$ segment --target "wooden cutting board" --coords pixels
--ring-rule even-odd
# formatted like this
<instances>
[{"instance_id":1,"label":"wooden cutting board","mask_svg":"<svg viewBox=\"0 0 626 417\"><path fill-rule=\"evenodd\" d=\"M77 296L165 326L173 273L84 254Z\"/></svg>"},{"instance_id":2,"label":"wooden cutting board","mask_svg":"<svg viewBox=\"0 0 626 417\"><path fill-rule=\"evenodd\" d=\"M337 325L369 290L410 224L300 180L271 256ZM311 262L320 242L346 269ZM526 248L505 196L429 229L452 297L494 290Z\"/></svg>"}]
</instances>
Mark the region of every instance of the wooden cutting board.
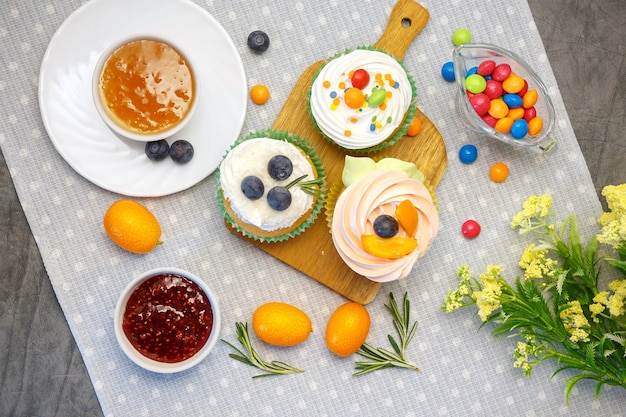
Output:
<instances>
[{"instance_id":1,"label":"wooden cutting board","mask_svg":"<svg viewBox=\"0 0 626 417\"><path fill-rule=\"evenodd\" d=\"M366 305L375 298L381 284L369 280L353 272L342 260L334 248L324 210L311 227L297 237L278 243L265 243L254 241L243 236L230 227L232 232L293 267L349 299ZM337 182L341 177L346 151L325 140L312 123L308 111L308 93L314 76L325 61L320 61L313 64L305 70L295 85L273 125L273 129L289 131L297 134L309 140L317 150L327 174L327 181L329 185ZM418 109L417 114L423 124L420 134L414 137L405 137L393 146L375 154L375 158L393 157L407 161L413 161L435 188L439 182L447 166L446 148L441 135L431 121ZM387 27L381 37L374 45L401 60L412 41L426 24L429 18L428 10L411 0L399 0L393 8Z\"/></svg>"}]
</instances>

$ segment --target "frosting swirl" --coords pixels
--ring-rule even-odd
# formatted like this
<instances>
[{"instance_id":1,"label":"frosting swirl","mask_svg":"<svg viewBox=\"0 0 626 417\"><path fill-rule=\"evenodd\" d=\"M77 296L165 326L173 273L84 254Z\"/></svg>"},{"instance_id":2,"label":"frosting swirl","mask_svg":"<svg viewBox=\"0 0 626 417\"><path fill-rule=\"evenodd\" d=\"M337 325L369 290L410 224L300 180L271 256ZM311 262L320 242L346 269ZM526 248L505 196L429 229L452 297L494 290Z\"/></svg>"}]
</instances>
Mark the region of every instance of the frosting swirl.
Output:
<instances>
[{"instance_id":1,"label":"frosting swirl","mask_svg":"<svg viewBox=\"0 0 626 417\"><path fill-rule=\"evenodd\" d=\"M220 166L220 184L223 191L224 198L229 200L231 208L241 221L255 226L265 231L272 231L291 226L313 206L314 197L306 193L298 186L291 187L292 201L290 206L286 210L276 211L269 206L265 197L255 200L248 199L241 190L241 184L244 178L251 175L260 178L264 185L265 193L275 186L280 185L284 186L294 179L306 174L305 181L316 179L311 163L304 153L297 147L286 141L267 138L253 138L242 142L228 152ZM267 168L269 160L276 155L283 155L289 158L293 165L293 172L289 178L278 182L270 176Z\"/></svg>"},{"instance_id":2,"label":"frosting swirl","mask_svg":"<svg viewBox=\"0 0 626 417\"><path fill-rule=\"evenodd\" d=\"M357 49L349 53L330 60L320 71L311 88L310 101L311 114L320 130L328 137L344 148L349 149L363 149L380 144L394 133L402 124L413 98L413 89L405 70L396 59L382 52L370 50ZM359 69L366 70L370 78L367 85L358 89L363 95L365 101L357 108L346 104L346 92L352 88L352 75Z\"/></svg>"},{"instance_id":3,"label":"frosting swirl","mask_svg":"<svg viewBox=\"0 0 626 417\"><path fill-rule=\"evenodd\" d=\"M418 260L424 255L437 233L439 225L438 213L428 189L420 182L410 177L406 172L395 170L377 170L369 173L343 191L336 203L332 219L331 229L333 242L340 256L353 271L373 281L384 282L406 277ZM404 200L409 200L418 210L418 227L415 235L418 245L414 251L398 259L385 259L376 257L363 250L362 235L374 234L373 227L374 220L381 214L394 215L396 207ZM406 237L406 233L401 228L397 236Z\"/></svg>"}]
</instances>

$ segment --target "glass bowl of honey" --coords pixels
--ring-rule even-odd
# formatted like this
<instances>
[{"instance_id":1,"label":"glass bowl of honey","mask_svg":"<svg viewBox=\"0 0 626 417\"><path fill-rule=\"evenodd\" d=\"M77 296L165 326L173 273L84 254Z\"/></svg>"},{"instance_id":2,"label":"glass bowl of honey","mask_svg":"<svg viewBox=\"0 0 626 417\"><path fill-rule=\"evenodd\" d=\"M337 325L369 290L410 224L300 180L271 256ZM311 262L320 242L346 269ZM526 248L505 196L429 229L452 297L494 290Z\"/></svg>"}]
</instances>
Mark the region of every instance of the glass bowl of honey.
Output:
<instances>
[{"instance_id":1,"label":"glass bowl of honey","mask_svg":"<svg viewBox=\"0 0 626 417\"><path fill-rule=\"evenodd\" d=\"M479 133L515 146L533 149L541 153L548 154L556 148L556 141L550 135L555 123L555 109L546 87L538 75L527 63L514 53L494 45L474 43L458 45L453 52L454 73L457 87L457 109L465 126Z\"/></svg>"},{"instance_id":2,"label":"glass bowl of honey","mask_svg":"<svg viewBox=\"0 0 626 417\"><path fill-rule=\"evenodd\" d=\"M211 352L218 340L221 326L221 316L216 297L207 285L197 276L187 271L175 268L156 268L143 273L131 281L122 293L117 302L114 319L115 332L119 345L127 356L136 364L150 371L161 373L173 373L188 369L198 364Z\"/></svg>"},{"instance_id":3,"label":"glass bowl of honey","mask_svg":"<svg viewBox=\"0 0 626 417\"><path fill-rule=\"evenodd\" d=\"M163 39L152 36L132 35L115 42L105 49L96 63L92 81L92 94L97 111L108 127L119 136L138 141L148 142L167 138L179 132L192 117L198 102L198 79L188 55L184 54L180 48Z\"/></svg>"}]
</instances>

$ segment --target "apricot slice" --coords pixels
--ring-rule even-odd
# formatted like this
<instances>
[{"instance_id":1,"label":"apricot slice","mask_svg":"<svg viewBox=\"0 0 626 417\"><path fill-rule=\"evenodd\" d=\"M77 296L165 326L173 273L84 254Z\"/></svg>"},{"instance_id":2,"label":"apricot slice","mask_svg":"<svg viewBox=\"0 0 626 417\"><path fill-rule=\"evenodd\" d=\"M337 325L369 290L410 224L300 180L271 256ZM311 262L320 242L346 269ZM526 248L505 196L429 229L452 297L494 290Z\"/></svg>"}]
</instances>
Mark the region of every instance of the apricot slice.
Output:
<instances>
[{"instance_id":1,"label":"apricot slice","mask_svg":"<svg viewBox=\"0 0 626 417\"><path fill-rule=\"evenodd\" d=\"M386 259L398 259L410 253L416 249L417 245L417 240L412 237L402 237L382 238L376 235L362 235L361 238L364 250L368 253L376 257Z\"/></svg>"},{"instance_id":2,"label":"apricot slice","mask_svg":"<svg viewBox=\"0 0 626 417\"><path fill-rule=\"evenodd\" d=\"M417 230L418 222L418 217L417 210L410 200L404 200L398 205L396 209L395 216L401 226L406 232L410 237L414 237Z\"/></svg>"}]
</instances>

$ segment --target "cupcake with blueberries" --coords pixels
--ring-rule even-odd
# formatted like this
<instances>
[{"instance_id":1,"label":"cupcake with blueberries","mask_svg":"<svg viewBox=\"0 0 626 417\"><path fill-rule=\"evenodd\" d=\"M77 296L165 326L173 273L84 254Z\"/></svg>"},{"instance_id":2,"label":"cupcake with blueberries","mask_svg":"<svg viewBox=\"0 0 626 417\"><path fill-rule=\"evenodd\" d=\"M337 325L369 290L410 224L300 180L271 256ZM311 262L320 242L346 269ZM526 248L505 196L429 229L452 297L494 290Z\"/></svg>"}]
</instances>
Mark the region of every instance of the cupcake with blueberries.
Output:
<instances>
[{"instance_id":1,"label":"cupcake with blueberries","mask_svg":"<svg viewBox=\"0 0 626 417\"><path fill-rule=\"evenodd\" d=\"M236 141L229 150L221 163L217 174L218 188L217 198L227 223L246 237L263 242L273 242L284 241L301 233L315 221L323 205L325 190L325 171L314 147L304 138L289 132L272 130L251 133Z\"/></svg>"},{"instance_id":2,"label":"cupcake with blueberries","mask_svg":"<svg viewBox=\"0 0 626 417\"><path fill-rule=\"evenodd\" d=\"M338 55L328 60L314 77L309 96L309 110L314 124L326 139L351 152L365 154L376 152L393 145L404 136L416 112L416 88L412 77L401 62L392 56L380 50L370 47L361 47Z\"/></svg>"},{"instance_id":3,"label":"cupcake with blueberries","mask_svg":"<svg viewBox=\"0 0 626 417\"><path fill-rule=\"evenodd\" d=\"M407 277L420 258L424 256L436 237L439 227L439 220L436 199L432 188L420 170L412 163L393 158L385 158L375 162L372 158L346 156L341 182L335 185L329 190L326 206L327 219L335 248L342 259L354 272L376 282L387 282Z\"/></svg>"}]
</instances>

